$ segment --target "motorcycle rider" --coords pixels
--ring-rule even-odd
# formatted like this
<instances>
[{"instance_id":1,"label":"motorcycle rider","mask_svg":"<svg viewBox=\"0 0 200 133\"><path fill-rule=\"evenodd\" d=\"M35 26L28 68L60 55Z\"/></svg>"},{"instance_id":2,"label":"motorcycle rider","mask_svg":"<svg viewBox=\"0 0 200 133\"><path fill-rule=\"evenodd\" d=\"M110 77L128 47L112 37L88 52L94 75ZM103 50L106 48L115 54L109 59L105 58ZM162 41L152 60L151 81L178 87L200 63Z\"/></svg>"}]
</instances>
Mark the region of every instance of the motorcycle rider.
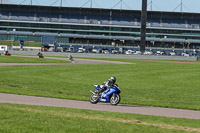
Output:
<instances>
[{"instance_id":1,"label":"motorcycle rider","mask_svg":"<svg viewBox=\"0 0 200 133\"><path fill-rule=\"evenodd\" d=\"M73 58L71 54L70 53L68 57L70 61L73 61Z\"/></svg>"},{"instance_id":2,"label":"motorcycle rider","mask_svg":"<svg viewBox=\"0 0 200 133\"><path fill-rule=\"evenodd\" d=\"M4 55L8 56L12 56L11 55L8 51L7 49L4 53Z\"/></svg>"},{"instance_id":3,"label":"motorcycle rider","mask_svg":"<svg viewBox=\"0 0 200 133\"><path fill-rule=\"evenodd\" d=\"M43 54L39 51L37 55L40 57L38 58L44 58Z\"/></svg>"},{"instance_id":4,"label":"motorcycle rider","mask_svg":"<svg viewBox=\"0 0 200 133\"><path fill-rule=\"evenodd\" d=\"M100 84L100 89L98 93L99 94L107 89L107 86L109 88L113 88L115 84L116 80L116 77L113 76L111 77L101 85Z\"/></svg>"}]
</instances>

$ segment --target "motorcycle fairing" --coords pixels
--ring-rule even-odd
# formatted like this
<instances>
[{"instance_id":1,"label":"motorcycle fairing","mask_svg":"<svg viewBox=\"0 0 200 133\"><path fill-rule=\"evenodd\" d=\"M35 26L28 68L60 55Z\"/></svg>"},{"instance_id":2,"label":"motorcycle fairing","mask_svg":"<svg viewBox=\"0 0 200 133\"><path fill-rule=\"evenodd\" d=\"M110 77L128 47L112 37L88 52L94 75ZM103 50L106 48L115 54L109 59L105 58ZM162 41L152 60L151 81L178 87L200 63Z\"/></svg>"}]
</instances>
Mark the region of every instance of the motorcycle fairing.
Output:
<instances>
[{"instance_id":1,"label":"motorcycle fairing","mask_svg":"<svg viewBox=\"0 0 200 133\"><path fill-rule=\"evenodd\" d=\"M100 86L98 85L94 85L95 88L99 91L100 90Z\"/></svg>"},{"instance_id":2,"label":"motorcycle fairing","mask_svg":"<svg viewBox=\"0 0 200 133\"><path fill-rule=\"evenodd\" d=\"M107 90L106 90L102 93L101 98L100 97L98 101L105 102L110 102L110 98L114 92L115 95L115 93L118 94L120 93L120 89L119 88L115 86L116 87L111 88L107 88ZM96 87L95 86L95 88L96 88Z\"/></svg>"}]
</instances>

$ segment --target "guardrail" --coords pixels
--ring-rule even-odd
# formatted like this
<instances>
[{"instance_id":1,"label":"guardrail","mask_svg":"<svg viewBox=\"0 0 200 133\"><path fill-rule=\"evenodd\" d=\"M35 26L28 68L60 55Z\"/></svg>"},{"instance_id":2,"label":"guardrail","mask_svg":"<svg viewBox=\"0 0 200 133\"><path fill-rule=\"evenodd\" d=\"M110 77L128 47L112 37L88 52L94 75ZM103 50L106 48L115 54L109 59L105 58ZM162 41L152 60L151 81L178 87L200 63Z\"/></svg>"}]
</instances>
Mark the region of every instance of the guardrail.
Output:
<instances>
[{"instance_id":1,"label":"guardrail","mask_svg":"<svg viewBox=\"0 0 200 133\"><path fill-rule=\"evenodd\" d=\"M23 50L26 51L40 51L41 49L41 47L23 47ZM22 50L20 46L12 46L12 50L18 50L16 51Z\"/></svg>"},{"instance_id":2,"label":"guardrail","mask_svg":"<svg viewBox=\"0 0 200 133\"><path fill-rule=\"evenodd\" d=\"M197 61L200 61L200 56L197 56Z\"/></svg>"}]
</instances>

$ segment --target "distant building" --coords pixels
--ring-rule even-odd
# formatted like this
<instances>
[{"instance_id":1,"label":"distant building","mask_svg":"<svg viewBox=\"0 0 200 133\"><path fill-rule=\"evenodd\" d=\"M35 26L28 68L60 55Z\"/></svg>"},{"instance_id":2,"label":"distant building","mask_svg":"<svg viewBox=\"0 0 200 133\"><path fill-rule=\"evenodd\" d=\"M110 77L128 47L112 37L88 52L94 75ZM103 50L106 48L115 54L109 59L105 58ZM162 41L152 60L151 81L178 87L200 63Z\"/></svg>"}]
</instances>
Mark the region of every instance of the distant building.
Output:
<instances>
[{"instance_id":1,"label":"distant building","mask_svg":"<svg viewBox=\"0 0 200 133\"><path fill-rule=\"evenodd\" d=\"M56 36L56 44L63 43L88 44L109 45L115 44L118 46L138 46L140 42L141 14L141 10L128 10L110 9L70 7L57 7L29 5L23 5L1 4L0 7L0 40L8 40L41 41L42 36ZM181 48L200 48L200 13L172 12L148 11L146 41L147 39L147 46L152 47Z\"/></svg>"}]
</instances>

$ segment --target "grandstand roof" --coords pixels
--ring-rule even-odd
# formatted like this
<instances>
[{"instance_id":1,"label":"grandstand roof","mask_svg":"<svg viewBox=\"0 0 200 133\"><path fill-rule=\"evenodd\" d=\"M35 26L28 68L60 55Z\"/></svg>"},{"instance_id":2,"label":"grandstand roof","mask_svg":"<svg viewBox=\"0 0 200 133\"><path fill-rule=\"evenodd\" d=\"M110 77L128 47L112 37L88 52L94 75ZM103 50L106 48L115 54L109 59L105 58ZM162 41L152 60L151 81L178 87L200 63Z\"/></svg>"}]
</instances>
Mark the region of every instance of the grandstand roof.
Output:
<instances>
[{"instance_id":1,"label":"grandstand roof","mask_svg":"<svg viewBox=\"0 0 200 133\"><path fill-rule=\"evenodd\" d=\"M134 12L132 11L140 13L142 11L140 10L136 10L120 9L114 9L98 8L94 8L78 7L67 7L53 6L37 5L28 5L12 4L0 4L0 7L9 7L13 9L16 7L23 8L28 8L30 11L30 7L33 8L37 9L39 8L48 9L48 10L50 9L58 11L61 11L67 9L74 9L85 10L83 9L87 10L91 10L95 11L96 9L96 11L100 10L109 11L117 11L130 12ZM170 11L172 12L166 11L148 11L148 13L154 13L163 15L164 14L170 14L185 15L200 15L200 13L190 12L176 12Z\"/></svg>"}]
</instances>

